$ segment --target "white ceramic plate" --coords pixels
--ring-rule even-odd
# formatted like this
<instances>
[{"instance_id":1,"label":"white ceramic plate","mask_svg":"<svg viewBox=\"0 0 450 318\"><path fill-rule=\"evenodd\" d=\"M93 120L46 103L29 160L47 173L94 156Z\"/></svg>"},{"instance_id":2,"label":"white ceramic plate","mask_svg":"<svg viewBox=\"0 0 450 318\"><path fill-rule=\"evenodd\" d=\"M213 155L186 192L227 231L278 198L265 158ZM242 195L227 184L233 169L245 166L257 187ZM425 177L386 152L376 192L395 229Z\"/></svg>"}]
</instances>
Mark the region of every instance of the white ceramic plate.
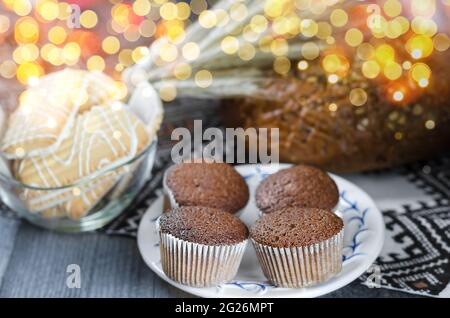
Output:
<instances>
[{"instance_id":1,"label":"white ceramic plate","mask_svg":"<svg viewBox=\"0 0 450 318\"><path fill-rule=\"evenodd\" d=\"M143 217L138 230L138 247L145 262L152 270L164 280L186 292L203 297L315 297L332 292L348 284L365 272L376 259L382 247L384 239L384 225L381 213L367 194L354 184L338 176L331 175L337 184L340 192L339 212L336 212L344 219L344 235L343 268L339 274L326 282L310 287L298 289L280 288L273 286L268 283L261 270L252 245L249 243L237 275L234 281L220 286L207 288L196 288L176 283L169 279L162 270L160 260L159 237L155 227L156 220L163 210L163 199L162 195L151 205ZM254 202L254 196L255 190L260 181L268 175L291 165L285 164L274 164L272 165L244 165L236 167L237 171L244 177L249 186L251 199L239 218L250 227L258 218L258 212Z\"/></svg>"}]
</instances>

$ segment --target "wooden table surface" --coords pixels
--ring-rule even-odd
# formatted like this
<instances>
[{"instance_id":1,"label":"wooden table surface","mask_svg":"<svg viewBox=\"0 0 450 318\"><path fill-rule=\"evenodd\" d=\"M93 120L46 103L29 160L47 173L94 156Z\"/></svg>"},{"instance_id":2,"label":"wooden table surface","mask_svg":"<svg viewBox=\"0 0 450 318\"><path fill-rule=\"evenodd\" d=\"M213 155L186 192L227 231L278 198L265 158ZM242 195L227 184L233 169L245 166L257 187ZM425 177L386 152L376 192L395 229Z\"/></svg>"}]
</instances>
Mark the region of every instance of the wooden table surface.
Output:
<instances>
[{"instance_id":1,"label":"wooden table surface","mask_svg":"<svg viewBox=\"0 0 450 318\"><path fill-rule=\"evenodd\" d=\"M99 233L73 234L62 234L44 230L17 219L0 216L0 297L193 297L164 282L145 265L138 251L136 241L131 238L115 236L109 236ZM403 293L390 291L385 289L370 289L364 286L359 282L355 282L327 296L328 297L405 297L410 295ZM68 264L79 264L81 271L81 289L71 289L66 286L66 280L69 275L66 271Z\"/></svg>"}]
</instances>

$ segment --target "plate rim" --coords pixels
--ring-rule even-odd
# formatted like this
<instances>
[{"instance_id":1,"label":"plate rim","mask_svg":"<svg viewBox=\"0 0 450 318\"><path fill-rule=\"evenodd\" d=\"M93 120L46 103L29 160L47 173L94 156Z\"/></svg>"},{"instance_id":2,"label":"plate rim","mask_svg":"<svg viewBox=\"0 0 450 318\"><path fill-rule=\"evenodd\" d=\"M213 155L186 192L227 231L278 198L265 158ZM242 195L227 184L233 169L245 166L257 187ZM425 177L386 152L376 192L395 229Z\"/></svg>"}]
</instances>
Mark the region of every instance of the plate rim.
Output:
<instances>
[{"instance_id":1,"label":"plate rim","mask_svg":"<svg viewBox=\"0 0 450 318\"><path fill-rule=\"evenodd\" d=\"M285 291L292 291L278 294L264 294L250 293L246 296L234 295L221 295L219 292L214 295L210 292L210 288L198 288L185 285L176 282L167 277L162 270L146 257L146 253L144 252L145 244L142 240L145 222L150 217L150 213L154 205L164 198L163 194L159 193L156 199L152 202L143 215L138 226L137 239L138 248L142 258L147 266L160 278L171 285L185 292L195 296L206 298L228 298L235 297L239 298L243 297L252 298L264 297L275 298L302 298L306 297L311 298L322 296L342 288L348 285L362 275L373 264L380 254L385 241L385 225L382 213L370 195L363 189L354 183L338 175L327 172L334 179L339 179L357 188L361 193L367 197L374 209L377 221L377 229L380 230L380 239L377 240L374 250L371 254L366 256L362 263L358 268L354 270L354 274L345 276L335 281L323 282L324 286L328 286L327 291L323 292L319 289L314 292L306 292L310 287L297 289L291 288L279 288ZM294 166L289 163L275 163L273 164L242 164L234 166L239 173L241 169L255 169L256 167L269 168L277 165L279 170Z\"/></svg>"}]
</instances>

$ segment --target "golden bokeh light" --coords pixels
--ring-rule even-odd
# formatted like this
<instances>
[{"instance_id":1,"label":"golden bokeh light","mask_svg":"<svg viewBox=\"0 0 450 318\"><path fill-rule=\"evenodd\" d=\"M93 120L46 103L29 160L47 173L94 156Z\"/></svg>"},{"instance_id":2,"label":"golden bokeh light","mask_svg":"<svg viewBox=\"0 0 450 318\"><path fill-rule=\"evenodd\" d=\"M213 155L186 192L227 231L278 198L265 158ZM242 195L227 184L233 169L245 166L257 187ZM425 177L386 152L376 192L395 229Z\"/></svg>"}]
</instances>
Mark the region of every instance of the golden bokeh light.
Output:
<instances>
[{"instance_id":1,"label":"golden bokeh light","mask_svg":"<svg viewBox=\"0 0 450 318\"><path fill-rule=\"evenodd\" d=\"M267 30L268 25L268 21L265 16L261 15L256 15L252 17L250 21L250 26L253 31L257 33L262 33Z\"/></svg>"},{"instance_id":2,"label":"golden bokeh light","mask_svg":"<svg viewBox=\"0 0 450 318\"><path fill-rule=\"evenodd\" d=\"M309 60L313 60L317 58L320 54L320 49L318 45L314 42L307 42L302 46L301 50L301 54L305 59Z\"/></svg>"},{"instance_id":3,"label":"golden bokeh light","mask_svg":"<svg viewBox=\"0 0 450 318\"><path fill-rule=\"evenodd\" d=\"M381 68L379 64L375 61L371 60L373 61L367 61L363 63L362 70L364 76L371 79L375 78L380 74Z\"/></svg>"},{"instance_id":4,"label":"golden bokeh light","mask_svg":"<svg viewBox=\"0 0 450 318\"><path fill-rule=\"evenodd\" d=\"M59 14L59 6L57 2L56 1L52 1L46 0L48 1L38 1L37 8L37 10L39 14L43 19L48 21L52 21L58 18Z\"/></svg>"},{"instance_id":5,"label":"golden bokeh light","mask_svg":"<svg viewBox=\"0 0 450 318\"><path fill-rule=\"evenodd\" d=\"M346 57L340 54L329 54L324 57L322 61L322 66L325 71L326 72L335 74L336 76L343 77L347 74L349 67L349 63Z\"/></svg>"},{"instance_id":6,"label":"golden bokeh light","mask_svg":"<svg viewBox=\"0 0 450 318\"><path fill-rule=\"evenodd\" d=\"M279 56L281 57L277 57L274 61L273 69L279 74L283 75L288 73L289 72L291 67L291 63L289 59L283 56Z\"/></svg>"},{"instance_id":7,"label":"golden bokeh light","mask_svg":"<svg viewBox=\"0 0 450 318\"><path fill-rule=\"evenodd\" d=\"M159 95L162 101L163 100L165 102L170 102L174 100L176 98L177 94L177 90L175 86L166 84L166 85L160 88L159 91Z\"/></svg>"},{"instance_id":8,"label":"golden bokeh light","mask_svg":"<svg viewBox=\"0 0 450 318\"><path fill-rule=\"evenodd\" d=\"M44 72L43 68L38 64L34 62L25 62L27 63L20 64L17 69L17 75L16 75L19 82L26 85L42 76Z\"/></svg>"},{"instance_id":9,"label":"golden bokeh light","mask_svg":"<svg viewBox=\"0 0 450 318\"><path fill-rule=\"evenodd\" d=\"M217 18L216 14L212 11L208 10L204 10L199 16L199 22L201 26L207 29L212 28L217 25Z\"/></svg>"},{"instance_id":10,"label":"golden bokeh light","mask_svg":"<svg viewBox=\"0 0 450 318\"><path fill-rule=\"evenodd\" d=\"M404 94L404 92L400 90L396 90L398 91L394 91L393 96L394 101L399 102L403 101L405 97Z\"/></svg>"},{"instance_id":11,"label":"golden bokeh light","mask_svg":"<svg viewBox=\"0 0 450 318\"><path fill-rule=\"evenodd\" d=\"M191 0L190 2L190 6L193 13L198 15L200 13L208 8L208 4L207 4L206 0Z\"/></svg>"},{"instance_id":12,"label":"golden bokeh light","mask_svg":"<svg viewBox=\"0 0 450 318\"><path fill-rule=\"evenodd\" d=\"M297 68L302 71L307 70L309 66L309 63L307 61L303 60L301 61L299 61L297 65Z\"/></svg>"},{"instance_id":13,"label":"golden bokeh light","mask_svg":"<svg viewBox=\"0 0 450 318\"><path fill-rule=\"evenodd\" d=\"M409 54L415 59L419 59L427 57L431 55L434 49L434 46L433 41L430 37L422 35L415 35L408 40L406 44L406 49Z\"/></svg>"},{"instance_id":14,"label":"golden bokeh light","mask_svg":"<svg viewBox=\"0 0 450 318\"><path fill-rule=\"evenodd\" d=\"M437 51L442 52L447 51L450 47L450 39L448 35L444 33L440 33L436 35L433 40L434 46Z\"/></svg>"},{"instance_id":15,"label":"golden bokeh light","mask_svg":"<svg viewBox=\"0 0 450 318\"><path fill-rule=\"evenodd\" d=\"M338 27L342 27L346 25L348 21L348 16L346 12L342 9L337 9L333 10L330 16L330 21L333 26Z\"/></svg>"},{"instance_id":16,"label":"golden bokeh light","mask_svg":"<svg viewBox=\"0 0 450 318\"><path fill-rule=\"evenodd\" d=\"M10 20L7 16L3 15L0 14L0 35L1 33L5 33L9 30L10 26Z\"/></svg>"},{"instance_id":17,"label":"golden bokeh light","mask_svg":"<svg viewBox=\"0 0 450 318\"><path fill-rule=\"evenodd\" d=\"M247 8L243 3L235 3L231 6L230 11L230 18L235 21L243 21L247 16L248 15Z\"/></svg>"},{"instance_id":18,"label":"golden bokeh light","mask_svg":"<svg viewBox=\"0 0 450 318\"><path fill-rule=\"evenodd\" d=\"M386 44L382 44L375 49L375 57L378 63L382 65L384 65L387 63L391 62L391 63L395 61L396 53L395 55L395 50L390 45Z\"/></svg>"},{"instance_id":19,"label":"golden bokeh light","mask_svg":"<svg viewBox=\"0 0 450 318\"><path fill-rule=\"evenodd\" d=\"M0 65L0 75L5 78L10 79L14 78L16 73L17 65L11 60L5 60L7 61L3 61Z\"/></svg>"},{"instance_id":20,"label":"golden bokeh light","mask_svg":"<svg viewBox=\"0 0 450 318\"><path fill-rule=\"evenodd\" d=\"M330 74L328 77L328 82L331 84L336 84L339 80L339 76L335 74Z\"/></svg>"},{"instance_id":21,"label":"golden bokeh light","mask_svg":"<svg viewBox=\"0 0 450 318\"><path fill-rule=\"evenodd\" d=\"M174 62L178 55L178 51L176 46L168 43L165 44L161 46L159 54L161 59L166 62Z\"/></svg>"},{"instance_id":22,"label":"golden bokeh light","mask_svg":"<svg viewBox=\"0 0 450 318\"><path fill-rule=\"evenodd\" d=\"M124 71L135 64L146 65L151 62L152 66L144 70L149 72L149 78L155 74L166 74L169 85L155 84L163 101L171 101L184 93L177 87L176 80L193 83L199 88L206 88L220 84L223 74L216 73L215 68L226 69L226 65L235 65L257 69L266 72L266 68L280 76L295 74L300 77L307 76L306 70L320 68L331 90L348 85L350 76L363 76L365 81L346 93L352 105L361 106L368 102L368 81L379 86L380 91L390 102L403 106L432 90L434 66L432 58L450 49L450 38L441 15L450 10L450 0L384 0L378 2L379 7L373 12L367 11L369 4L356 1L354 6L348 2L333 0L261 0L257 5L250 1L230 1L227 6L217 6L206 0L179 1L163 0L140 0L132 1L112 0L81 7L79 26L72 28L68 22L73 22L71 2L55 0L1 0L5 11L0 14L0 44L14 44L13 49L0 60L0 77L7 79L17 78L23 84L35 83L42 74L69 66L104 71L118 79ZM338 108L335 102L324 107L333 114ZM209 63L211 56L220 56L222 60L216 65ZM353 108L355 112L363 115L365 108ZM150 43L158 43L154 50L149 50ZM406 136L397 131L396 135L399 140ZM214 82L213 74L219 78Z\"/></svg>"},{"instance_id":23,"label":"golden bokeh light","mask_svg":"<svg viewBox=\"0 0 450 318\"><path fill-rule=\"evenodd\" d=\"M400 1L396 0L388 0L384 3L383 7L385 14L390 17L395 17L401 14L402 10L402 5Z\"/></svg>"},{"instance_id":24,"label":"golden bokeh light","mask_svg":"<svg viewBox=\"0 0 450 318\"><path fill-rule=\"evenodd\" d=\"M431 37L437 33L438 27L436 23L431 19L429 19L421 17L417 17L412 20L411 24L411 28L415 33L419 35L423 35Z\"/></svg>"},{"instance_id":25,"label":"golden bokeh light","mask_svg":"<svg viewBox=\"0 0 450 318\"><path fill-rule=\"evenodd\" d=\"M107 36L102 42L102 48L105 53L110 54L116 54L120 49L120 42L118 38L114 36Z\"/></svg>"},{"instance_id":26,"label":"golden bokeh light","mask_svg":"<svg viewBox=\"0 0 450 318\"><path fill-rule=\"evenodd\" d=\"M14 30L15 30L15 38L16 42L20 44L35 43L39 40L39 26L36 20L32 18L27 16L19 19L16 23Z\"/></svg>"},{"instance_id":27,"label":"golden bokeh light","mask_svg":"<svg viewBox=\"0 0 450 318\"><path fill-rule=\"evenodd\" d=\"M77 62L80 57L81 53L81 49L78 43L74 42L69 42L63 47L62 52L62 57L67 64L73 64Z\"/></svg>"},{"instance_id":28,"label":"golden bokeh light","mask_svg":"<svg viewBox=\"0 0 450 318\"><path fill-rule=\"evenodd\" d=\"M19 16L24 16L29 15L32 9L32 5L30 1L28 0L14 0L12 7L15 13Z\"/></svg>"},{"instance_id":29,"label":"golden bokeh light","mask_svg":"<svg viewBox=\"0 0 450 318\"><path fill-rule=\"evenodd\" d=\"M63 27L59 26L54 26L56 27L51 28L48 33L48 37L49 41L57 45L64 43L67 37L67 33L65 29Z\"/></svg>"},{"instance_id":30,"label":"golden bokeh light","mask_svg":"<svg viewBox=\"0 0 450 318\"><path fill-rule=\"evenodd\" d=\"M188 20L191 14L191 9L188 3L184 2L180 2L176 4L177 8L177 18L180 20Z\"/></svg>"},{"instance_id":31,"label":"golden bokeh light","mask_svg":"<svg viewBox=\"0 0 450 318\"><path fill-rule=\"evenodd\" d=\"M329 104L328 108L330 112L336 112L338 109L338 107L336 103L333 103Z\"/></svg>"},{"instance_id":32,"label":"golden bokeh light","mask_svg":"<svg viewBox=\"0 0 450 318\"><path fill-rule=\"evenodd\" d=\"M91 71L102 71L104 70L106 65L104 60L101 56L95 55L94 55L87 60L87 69Z\"/></svg>"},{"instance_id":33,"label":"golden bokeh light","mask_svg":"<svg viewBox=\"0 0 450 318\"><path fill-rule=\"evenodd\" d=\"M368 60L373 58L375 54L375 48L369 43L364 43L360 45L359 45L357 49L357 55L360 59L364 60Z\"/></svg>"},{"instance_id":34,"label":"golden bokeh light","mask_svg":"<svg viewBox=\"0 0 450 318\"><path fill-rule=\"evenodd\" d=\"M156 27L155 23L151 20L143 20L139 26L139 32L141 36L149 38L155 35Z\"/></svg>"},{"instance_id":35,"label":"golden bokeh light","mask_svg":"<svg viewBox=\"0 0 450 318\"><path fill-rule=\"evenodd\" d=\"M426 87L425 83L429 83L428 82L431 76L431 70L429 66L427 64L423 63L417 63L412 66L412 67L410 71L411 76L413 80L419 83L423 83L419 86L424 87Z\"/></svg>"},{"instance_id":36,"label":"golden bokeh light","mask_svg":"<svg viewBox=\"0 0 450 318\"><path fill-rule=\"evenodd\" d=\"M271 51L273 55L278 56L283 56L287 54L289 49L289 47L288 43L285 39L279 38L274 40L273 40L271 44Z\"/></svg>"},{"instance_id":37,"label":"golden bokeh light","mask_svg":"<svg viewBox=\"0 0 450 318\"><path fill-rule=\"evenodd\" d=\"M221 45L222 50L227 54L235 54L239 49L239 42L237 38L232 36L227 36L222 40Z\"/></svg>"},{"instance_id":38,"label":"golden bokeh light","mask_svg":"<svg viewBox=\"0 0 450 318\"><path fill-rule=\"evenodd\" d=\"M134 63L139 63L143 58L149 54L149 49L145 46L141 46L136 48L132 51L132 59Z\"/></svg>"},{"instance_id":39,"label":"golden bokeh light","mask_svg":"<svg viewBox=\"0 0 450 318\"><path fill-rule=\"evenodd\" d=\"M191 75L192 74L192 70L191 66L187 63L179 63L174 69L174 75L177 79L182 80L188 79Z\"/></svg>"},{"instance_id":40,"label":"golden bokeh light","mask_svg":"<svg viewBox=\"0 0 450 318\"><path fill-rule=\"evenodd\" d=\"M434 129L436 125L434 121L432 120L427 120L425 123L425 125L426 129L430 130Z\"/></svg>"},{"instance_id":41,"label":"golden bokeh light","mask_svg":"<svg viewBox=\"0 0 450 318\"><path fill-rule=\"evenodd\" d=\"M199 70L195 75L195 82L197 86L201 88L205 88L209 87L212 83L213 81L213 77L210 71L206 70Z\"/></svg>"},{"instance_id":42,"label":"golden bokeh light","mask_svg":"<svg viewBox=\"0 0 450 318\"><path fill-rule=\"evenodd\" d=\"M178 7L172 2L166 2L168 3L164 3L160 8L160 15L163 19L168 20L173 20L177 18L178 11Z\"/></svg>"},{"instance_id":43,"label":"golden bokeh light","mask_svg":"<svg viewBox=\"0 0 450 318\"><path fill-rule=\"evenodd\" d=\"M348 30L345 35L345 40L348 45L353 47L357 47L358 46L363 42L364 38L363 34L359 29L355 28L352 28Z\"/></svg>"},{"instance_id":44,"label":"golden bokeh light","mask_svg":"<svg viewBox=\"0 0 450 318\"><path fill-rule=\"evenodd\" d=\"M402 75L403 69L401 65L397 63L392 61L389 61L385 63L384 68L384 74L386 78L393 81L399 79Z\"/></svg>"},{"instance_id":45,"label":"golden bokeh light","mask_svg":"<svg viewBox=\"0 0 450 318\"><path fill-rule=\"evenodd\" d=\"M98 17L96 13L92 10L87 10L83 12L80 17L80 22L83 27L89 29L93 28L97 25L98 21Z\"/></svg>"},{"instance_id":46,"label":"golden bokeh light","mask_svg":"<svg viewBox=\"0 0 450 318\"><path fill-rule=\"evenodd\" d=\"M314 20L310 19L306 19L301 22L301 33L306 37L314 37L318 32L318 25Z\"/></svg>"},{"instance_id":47,"label":"golden bokeh light","mask_svg":"<svg viewBox=\"0 0 450 318\"><path fill-rule=\"evenodd\" d=\"M200 50L198 45L194 42L188 42L183 46L182 51L183 56L186 60L191 61L197 59L200 54Z\"/></svg>"},{"instance_id":48,"label":"golden bokeh light","mask_svg":"<svg viewBox=\"0 0 450 318\"><path fill-rule=\"evenodd\" d=\"M364 89L360 88L356 88L351 90L349 97L351 104L355 106L362 106L367 102L368 98L367 94Z\"/></svg>"},{"instance_id":49,"label":"golden bokeh light","mask_svg":"<svg viewBox=\"0 0 450 318\"><path fill-rule=\"evenodd\" d=\"M133 2L132 6L134 13L135 13L140 16L144 16L150 13L152 7L150 1L148 0L137 0Z\"/></svg>"},{"instance_id":50,"label":"golden bokeh light","mask_svg":"<svg viewBox=\"0 0 450 318\"><path fill-rule=\"evenodd\" d=\"M249 61L253 59L256 53L256 49L255 48L252 44L248 43L245 43L241 46L240 47L238 53L238 55L241 59L245 61Z\"/></svg>"}]
</instances>

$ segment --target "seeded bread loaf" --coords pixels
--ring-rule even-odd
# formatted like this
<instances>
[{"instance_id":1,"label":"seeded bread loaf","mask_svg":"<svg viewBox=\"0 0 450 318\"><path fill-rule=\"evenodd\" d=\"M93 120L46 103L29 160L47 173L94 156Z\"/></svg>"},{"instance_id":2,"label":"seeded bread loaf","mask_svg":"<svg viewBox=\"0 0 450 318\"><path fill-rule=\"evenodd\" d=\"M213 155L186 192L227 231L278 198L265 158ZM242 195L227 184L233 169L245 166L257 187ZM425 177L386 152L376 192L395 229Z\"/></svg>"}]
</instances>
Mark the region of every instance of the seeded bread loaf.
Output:
<instances>
[{"instance_id":1,"label":"seeded bread loaf","mask_svg":"<svg viewBox=\"0 0 450 318\"><path fill-rule=\"evenodd\" d=\"M345 172L379 169L415 160L428 158L447 150L450 143L450 66L444 60L450 58L449 54L440 53L433 61L427 61L433 72L429 87L409 93L402 102L394 102L393 92L388 82L368 80L360 72L361 67L356 67L354 63L347 77L336 84L328 84L326 73L314 63L305 71L297 71L285 77L274 78L262 92L260 96L225 101L223 111L225 123L228 127L255 127L280 128L280 161L311 164L330 171ZM367 102L361 106L353 106L349 99L350 91L355 88L363 88L367 94Z\"/></svg>"}]
</instances>

